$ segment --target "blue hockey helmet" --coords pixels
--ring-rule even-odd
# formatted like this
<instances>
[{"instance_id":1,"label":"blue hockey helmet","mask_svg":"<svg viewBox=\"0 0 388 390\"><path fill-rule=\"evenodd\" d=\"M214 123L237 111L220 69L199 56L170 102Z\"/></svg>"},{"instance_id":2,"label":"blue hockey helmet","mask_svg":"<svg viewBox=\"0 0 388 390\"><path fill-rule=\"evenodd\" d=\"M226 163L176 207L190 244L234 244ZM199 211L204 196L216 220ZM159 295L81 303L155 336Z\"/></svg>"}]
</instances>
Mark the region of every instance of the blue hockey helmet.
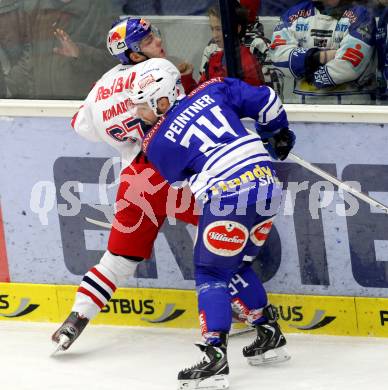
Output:
<instances>
[{"instance_id":1,"label":"blue hockey helmet","mask_svg":"<svg viewBox=\"0 0 388 390\"><path fill-rule=\"evenodd\" d=\"M124 64L129 64L130 61L125 52L128 50L135 52L141 52L140 45L140 41L150 34L152 32L150 23L144 19L140 18L128 18L123 20L119 20L114 23L107 36L107 47L111 55L115 56Z\"/></svg>"}]
</instances>

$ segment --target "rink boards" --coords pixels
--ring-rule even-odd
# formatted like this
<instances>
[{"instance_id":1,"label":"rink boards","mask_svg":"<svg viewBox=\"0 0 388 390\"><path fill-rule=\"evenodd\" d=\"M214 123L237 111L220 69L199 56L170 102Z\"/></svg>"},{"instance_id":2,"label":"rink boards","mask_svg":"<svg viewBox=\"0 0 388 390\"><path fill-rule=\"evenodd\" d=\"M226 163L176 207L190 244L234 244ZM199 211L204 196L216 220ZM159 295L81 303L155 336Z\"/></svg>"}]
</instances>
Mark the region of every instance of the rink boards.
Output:
<instances>
[{"instance_id":1,"label":"rink boards","mask_svg":"<svg viewBox=\"0 0 388 390\"><path fill-rule=\"evenodd\" d=\"M285 332L336 335L388 337L388 298L374 298L298 295L270 294L270 301L278 307L282 327ZM122 288L117 290L113 298L93 322L97 324L129 326L143 326L189 328L198 328L196 293L192 290L153 289L141 288ZM60 322L64 320L71 309L77 287L65 285L44 285L16 283L0 283L0 320L15 321Z\"/></svg>"}]
</instances>

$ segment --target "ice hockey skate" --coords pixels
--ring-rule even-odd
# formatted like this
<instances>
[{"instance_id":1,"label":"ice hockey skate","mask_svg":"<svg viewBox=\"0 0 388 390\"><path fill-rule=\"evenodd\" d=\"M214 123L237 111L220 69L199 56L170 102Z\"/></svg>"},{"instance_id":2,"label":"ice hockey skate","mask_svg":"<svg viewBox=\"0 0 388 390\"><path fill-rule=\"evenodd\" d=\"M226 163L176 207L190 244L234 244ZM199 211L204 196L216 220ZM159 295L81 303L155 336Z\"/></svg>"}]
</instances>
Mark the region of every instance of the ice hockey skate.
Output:
<instances>
[{"instance_id":1,"label":"ice hockey skate","mask_svg":"<svg viewBox=\"0 0 388 390\"><path fill-rule=\"evenodd\" d=\"M196 344L205 355L203 359L192 367L180 371L178 375L179 390L193 390L197 389L206 390L214 390L229 389L229 384L228 379L229 369L226 350L226 345L218 346L209 345L204 343L198 343Z\"/></svg>"},{"instance_id":2,"label":"ice hockey skate","mask_svg":"<svg viewBox=\"0 0 388 390\"><path fill-rule=\"evenodd\" d=\"M257 336L253 343L243 348L243 354L247 359L249 364L254 365L258 365L283 362L289 360L291 357L285 347L286 343L286 340L280 329L280 327L277 322L269 323L260 324L255 326L257 332Z\"/></svg>"},{"instance_id":3,"label":"ice hockey skate","mask_svg":"<svg viewBox=\"0 0 388 390\"><path fill-rule=\"evenodd\" d=\"M58 352L67 350L82 332L88 323L90 321L86 318L81 316L76 312L71 312L68 317L60 327L52 336L52 340L56 345L56 349L53 351L52 356Z\"/></svg>"}]
</instances>

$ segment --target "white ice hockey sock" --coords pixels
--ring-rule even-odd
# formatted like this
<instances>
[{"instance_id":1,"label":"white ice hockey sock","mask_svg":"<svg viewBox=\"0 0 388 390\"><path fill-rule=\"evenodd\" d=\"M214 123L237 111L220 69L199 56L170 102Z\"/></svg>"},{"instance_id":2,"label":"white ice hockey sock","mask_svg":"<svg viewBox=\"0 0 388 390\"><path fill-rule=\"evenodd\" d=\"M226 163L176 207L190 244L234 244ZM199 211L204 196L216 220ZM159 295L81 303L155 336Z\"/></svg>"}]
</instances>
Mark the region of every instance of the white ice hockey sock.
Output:
<instances>
[{"instance_id":1,"label":"white ice hockey sock","mask_svg":"<svg viewBox=\"0 0 388 390\"><path fill-rule=\"evenodd\" d=\"M139 262L132 261L119 256L115 256L108 252L106 252L99 263L88 271L85 275L77 291L72 311L77 312L81 315L91 320L98 314L111 298L121 280L124 280L133 275Z\"/></svg>"}]
</instances>

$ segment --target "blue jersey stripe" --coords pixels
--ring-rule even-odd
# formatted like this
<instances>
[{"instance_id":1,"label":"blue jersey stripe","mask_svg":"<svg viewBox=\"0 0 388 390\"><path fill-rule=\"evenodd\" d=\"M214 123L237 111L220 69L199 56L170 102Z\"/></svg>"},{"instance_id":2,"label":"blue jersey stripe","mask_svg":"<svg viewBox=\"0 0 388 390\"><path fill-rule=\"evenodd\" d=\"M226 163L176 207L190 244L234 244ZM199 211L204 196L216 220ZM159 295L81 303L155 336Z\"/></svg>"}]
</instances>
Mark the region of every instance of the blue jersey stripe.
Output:
<instances>
[{"instance_id":1,"label":"blue jersey stripe","mask_svg":"<svg viewBox=\"0 0 388 390\"><path fill-rule=\"evenodd\" d=\"M206 171L210 170L220 159L226 155L233 153L235 151L241 147L251 143L257 143L257 139L251 139L237 145L231 148L224 148L227 150L222 150L219 156L218 155L216 159L214 159L212 163L206 167ZM190 184L193 186L198 178L198 174L197 176L194 180L190 180ZM202 167L203 168L204 168L206 164Z\"/></svg>"}]
</instances>

